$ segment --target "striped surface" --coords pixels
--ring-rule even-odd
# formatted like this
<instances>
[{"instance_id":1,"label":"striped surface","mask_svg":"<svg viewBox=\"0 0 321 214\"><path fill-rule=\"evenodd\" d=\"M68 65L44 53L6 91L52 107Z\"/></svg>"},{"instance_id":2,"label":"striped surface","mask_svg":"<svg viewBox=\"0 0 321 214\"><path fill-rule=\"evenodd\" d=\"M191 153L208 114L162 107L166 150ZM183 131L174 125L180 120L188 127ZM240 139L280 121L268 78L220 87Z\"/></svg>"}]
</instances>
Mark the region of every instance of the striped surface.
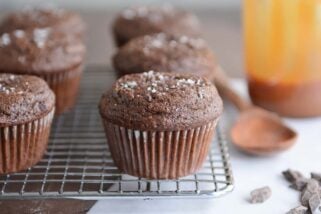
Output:
<instances>
[{"instance_id":1,"label":"striped surface","mask_svg":"<svg viewBox=\"0 0 321 214\"><path fill-rule=\"evenodd\" d=\"M31 166L37 163L42 157L46 149L48 143L48 139L51 125L54 113L54 109L50 113L43 118L24 124L17 125L5 127L0 127L0 152L1 156L0 161L0 173L5 173L26 169Z\"/></svg>"},{"instance_id":2,"label":"striped surface","mask_svg":"<svg viewBox=\"0 0 321 214\"><path fill-rule=\"evenodd\" d=\"M180 177L186 176L195 172L201 167L208 153L215 129L215 122L190 130L178 131L160 131L156 132L150 131L142 131L127 129L104 121L104 125L107 133L108 142L113 159L118 167L121 171L134 176L138 176L150 179L176 179Z\"/></svg>"}]
</instances>

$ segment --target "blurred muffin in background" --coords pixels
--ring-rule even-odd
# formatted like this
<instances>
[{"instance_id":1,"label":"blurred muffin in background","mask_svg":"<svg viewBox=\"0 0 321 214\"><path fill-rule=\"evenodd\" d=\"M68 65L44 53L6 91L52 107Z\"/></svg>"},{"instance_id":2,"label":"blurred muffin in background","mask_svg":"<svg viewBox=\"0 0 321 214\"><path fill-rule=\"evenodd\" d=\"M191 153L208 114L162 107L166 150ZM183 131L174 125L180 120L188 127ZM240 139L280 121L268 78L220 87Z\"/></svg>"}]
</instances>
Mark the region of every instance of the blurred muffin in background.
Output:
<instances>
[{"instance_id":1,"label":"blurred muffin in background","mask_svg":"<svg viewBox=\"0 0 321 214\"><path fill-rule=\"evenodd\" d=\"M122 46L130 40L137 37L150 34L164 32L170 34L176 35L199 36L201 35L201 30L200 23L196 16L191 13L181 10L175 8L169 5L164 5L159 7L153 6L140 6L126 9L119 14L113 24L113 32L116 44L119 46Z\"/></svg>"},{"instance_id":2,"label":"blurred muffin in background","mask_svg":"<svg viewBox=\"0 0 321 214\"><path fill-rule=\"evenodd\" d=\"M59 31L74 35L80 38L84 38L85 28L85 24L79 15L73 12L64 10L64 9L52 7L41 7L39 8L28 8L18 11L12 13L5 17L3 21L0 24L0 33L4 33L13 31L18 29L23 30L41 28L51 28L56 30L54 31Z\"/></svg>"},{"instance_id":3,"label":"blurred muffin in background","mask_svg":"<svg viewBox=\"0 0 321 214\"><path fill-rule=\"evenodd\" d=\"M209 48L207 44L203 39L197 38L192 38L185 36L176 36L159 33L160 34L155 34L143 36L133 39L119 49L113 58L113 64L115 69L119 76L132 73L138 73L145 72L152 70L163 72L191 73L195 75L206 77L210 79L213 77L217 65L215 57L213 53Z\"/></svg>"},{"instance_id":4,"label":"blurred muffin in background","mask_svg":"<svg viewBox=\"0 0 321 214\"><path fill-rule=\"evenodd\" d=\"M81 40L76 38L72 35L66 34L56 30L55 28L45 27L47 28L37 28L25 30L14 30L9 33L3 33L0 37L0 57L1 61L0 66L0 73L28 74L38 76L46 80L51 89L56 93L56 113L61 113L72 107L76 100L80 80L82 72L85 53L85 48Z\"/></svg>"}]
</instances>

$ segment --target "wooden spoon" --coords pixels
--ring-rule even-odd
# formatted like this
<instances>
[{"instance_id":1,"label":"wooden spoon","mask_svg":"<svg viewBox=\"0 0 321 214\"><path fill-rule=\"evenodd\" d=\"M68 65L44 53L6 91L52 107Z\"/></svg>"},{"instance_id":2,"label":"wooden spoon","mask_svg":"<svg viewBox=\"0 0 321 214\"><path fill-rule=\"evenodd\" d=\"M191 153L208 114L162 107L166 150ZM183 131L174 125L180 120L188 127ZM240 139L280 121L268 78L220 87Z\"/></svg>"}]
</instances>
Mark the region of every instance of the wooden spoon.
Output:
<instances>
[{"instance_id":1,"label":"wooden spoon","mask_svg":"<svg viewBox=\"0 0 321 214\"><path fill-rule=\"evenodd\" d=\"M297 138L297 133L283 123L280 117L273 113L253 105L245 100L240 96L229 86L228 79L221 67L219 67L216 73L214 82L222 96L228 99L239 109L240 113L239 117L231 129L231 137L234 144L243 151L251 154L260 155L269 155L286 150L294 144Z\"/></svg>"}]
</instances>

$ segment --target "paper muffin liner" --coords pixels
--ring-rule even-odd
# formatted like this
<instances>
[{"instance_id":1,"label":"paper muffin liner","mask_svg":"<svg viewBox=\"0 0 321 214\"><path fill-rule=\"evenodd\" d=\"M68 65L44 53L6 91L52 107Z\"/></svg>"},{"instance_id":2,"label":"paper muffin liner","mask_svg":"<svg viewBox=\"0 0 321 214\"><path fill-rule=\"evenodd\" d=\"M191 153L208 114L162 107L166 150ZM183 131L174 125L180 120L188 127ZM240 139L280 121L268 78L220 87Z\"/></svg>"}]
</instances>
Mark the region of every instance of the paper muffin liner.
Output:
<instances>
[{"instance_id":1,"label":"paper muffin liner","mask_svg":"<svg viewBox=\"0 0 321 214\"><path fill-rule=\"evenodd\" d=\"M143 131L128 129L111 123L104 119L103 121L111 154L116 166L123 172L130 175L150 179L174 179L195 173L201 167L207 156L215 131L217 120L211 122L205 125L193 129L177 131Z\"/></svg>"},{"instance_id":2,"label":"paper muffin liner","mask_svg":"<svg viewBox=\"0 0 321 214\"><path fill-rule=\"evenodd\" d=\"M36 164L42 157L47 147L50 130L55 110L54 109L45 116L41 118L27 123L3 127L0 127L0 174L7 173L15 172L26 169Z\"/></svg>"},{"instance_id":3,"label":"paper muffin liner","mask_svg":"<svg viewBox=\"0 0 321 214\"><path fill-rule=\"evenodd\" d=\"M53 72L53 73L48 72L44 74L38 74L36 75L40 77L46 81L50 87L54 92L56 96L56 114L60 114L66 111L74 106L76 102L81 78L83 69L83 65L81 65L69 70L57 72Z\"/></svg>"}]
</instances>

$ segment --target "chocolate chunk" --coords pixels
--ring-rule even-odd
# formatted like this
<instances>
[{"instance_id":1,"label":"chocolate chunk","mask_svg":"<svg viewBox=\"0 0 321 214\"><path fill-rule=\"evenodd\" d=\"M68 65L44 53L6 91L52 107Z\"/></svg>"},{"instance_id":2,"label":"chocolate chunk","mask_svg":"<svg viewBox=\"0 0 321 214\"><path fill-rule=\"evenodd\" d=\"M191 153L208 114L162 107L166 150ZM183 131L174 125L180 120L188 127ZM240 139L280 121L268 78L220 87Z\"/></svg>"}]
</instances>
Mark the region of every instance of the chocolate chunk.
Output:
<instances>
[{"instance_id":1,"label":"chocolate chunk","mask_svg":"<svg viewBox=\"0 0 321 214\"><path fill-rule=\"evenodd\" d=\"M303 191L306 186L309 179L305 178L300 178L298 179L290 185L290 188L292 188L299 191Z\"/></svg>"},{"instance_id":2,"label":"chocolate chunk","mask_svg":"<svg viewBox=\"0 0 321 214\"><path fill-rule=\"evenodd\" d=\"M314 193L316 194L313 194L309 200L309 207L311 212L314 213L315 213L315 210L316 212L318 208L320 208L321 202L320 195L318 193Z\"/></svg>"},{"instance_id":3,"label":"chocolate chunk","mask_svg":"<svg viewBox=\"0 0 321 214\"><path fill-rule=\"evenodd\" d=\"M319 195L319 189L320 187L318 181L317 181L313 179L309 179L307 184L303 191L302 190L301 197L301 201L302 205L307 206L309 205L309 201L311 197L315 194Z\"/></svg>"},{"instance_id":4,"label":"chocolate chunk","mask_svg":"<svg viewBox=\"0 0 321 214\"><path fill-rule=\"evenodd\" d=\"M320 184L321 182L321 173L316 173L312 172L311 174L311 178L317 180Z\"/></svg>"},{"instance_id":5,"label":"chocolate chunk","mask_svg":"<svg viewBox=\"0 0 321 214\"><path fill-rule=\"evenodd\" d=\"M307 183L306 189L312 192L318 192L319 188L320 188L320 186L317 180L313 179L309 179Z\"/></svg>"},{"instance_id":6,"label":"chocolate chunk","mask_svg":"<svg viewBox=\"0 0 321 214\"><path fill-rule=\"evenodd\" d=\"M301 178L304 178L304 176L298 171L290 169L287 170L282 172L282 173L287 181L291 182L292 183L296 181Z\"/></svg>"},{"instance_id":7,"label":"chocolate chunk","mask_svg":"<svg viewBox=\"0 0 321 214\"><path fill-rule=\"evenodd\" d=\"M251 197L250 202L253 203L262 203L264 202L271 197L272 193L271 189L269 189L271 188L267 186L265 187L261 187L263 188L256 189L251 192Z\"/></svg>"},{"instance_id":8,"label":"chocolate chunk","mask_svg":"<svg viewBox=\"0 0 321 214\"><path fill-rule=\"evenodd\" d=\"M287 214L306 214L306 213L308 210L308 208L304 206L299 206L295 208L294 208L287 212Z\"/></svg>"}]
</instances>

